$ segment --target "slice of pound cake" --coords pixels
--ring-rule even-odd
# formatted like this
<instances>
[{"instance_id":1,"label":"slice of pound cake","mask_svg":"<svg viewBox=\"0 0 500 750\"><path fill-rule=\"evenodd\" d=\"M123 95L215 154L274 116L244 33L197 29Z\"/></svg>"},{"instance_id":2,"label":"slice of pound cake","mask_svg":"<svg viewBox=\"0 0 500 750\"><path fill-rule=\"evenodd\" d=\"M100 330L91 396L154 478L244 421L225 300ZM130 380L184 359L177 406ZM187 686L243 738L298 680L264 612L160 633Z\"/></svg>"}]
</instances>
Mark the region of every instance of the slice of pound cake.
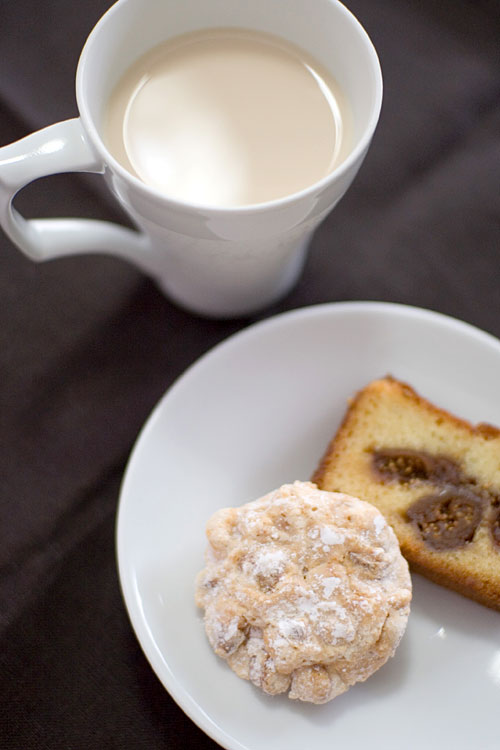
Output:
<instances>
[{"instance_id":1,"label":"slice of pound cake","mask_svg":"<svg viewBox=\"0 0 500 750\"><path fill-rule=\"evenodd\" d=\"M403 553L414 570L489 607L500 610L500 430L488 424L473 425L428 402L406 384L389 377L370 383L352 400L339 430L333 439L312 479L321 489L348 493L375 504L396 532Z\"/></svg>"}]
</instances>

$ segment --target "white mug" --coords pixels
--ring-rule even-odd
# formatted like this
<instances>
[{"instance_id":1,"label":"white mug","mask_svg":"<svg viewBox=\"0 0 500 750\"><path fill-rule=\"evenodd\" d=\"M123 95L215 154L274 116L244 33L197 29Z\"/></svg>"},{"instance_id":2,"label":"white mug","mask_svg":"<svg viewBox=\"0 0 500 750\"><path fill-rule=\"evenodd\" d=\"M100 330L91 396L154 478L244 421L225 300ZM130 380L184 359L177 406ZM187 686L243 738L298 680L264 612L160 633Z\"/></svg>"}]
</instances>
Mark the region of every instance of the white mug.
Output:
<instances>
[{"instance_id":1,"label":"white mug","mask_svg":"<svg viewBox=\"0 0 500 750\"><path fill-rule=\"evenodd\" d=\"M36 261L89 252L102 252L125 258L153 277L166 295L181 306L202 315L217 317L245 316L275 302L292 288L302 269L311 234L346 192L364 159L378 120L382 98L382 78L377 54L367 34L351 13L336 0L118 0L94 27L82 51L76 74L76 97L80 116L48 127L0 149L0 221L4 230L26 255ZM352 149L343 163L325 178L303 190L280 199L244 207L214 208L174 200L140 181L116 161L103 143L101 121L106 103L115 84L129 66L150 49L172 36L208 27L243 27L278 35L306 50L333 74L350 103L354 128ZM102 173L110 189L137 227L134 231L109 222L84 219L50 219L26 220L11 206L15 193L29 182L46 175L73 171Z\"/></svg>"}]
</instances>

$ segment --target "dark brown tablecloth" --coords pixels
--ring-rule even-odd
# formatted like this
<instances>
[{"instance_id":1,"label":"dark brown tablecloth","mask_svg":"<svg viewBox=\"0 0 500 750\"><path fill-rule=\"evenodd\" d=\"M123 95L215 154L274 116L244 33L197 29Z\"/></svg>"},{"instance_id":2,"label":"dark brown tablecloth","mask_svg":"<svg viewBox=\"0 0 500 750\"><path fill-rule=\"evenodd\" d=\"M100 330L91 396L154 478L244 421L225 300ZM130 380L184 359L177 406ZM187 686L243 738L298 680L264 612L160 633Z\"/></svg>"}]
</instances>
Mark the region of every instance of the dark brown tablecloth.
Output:
<instances>
[{"instance_id":1,"label":"dark brown tablecloth","mask_svg":"<svg viewBox=\"0 0 500 750\"><path fill-rule=\"evenodd\" d=\"M159 397L182 371L207 349L251 321L210 322L182 312L163 298L151 282L121 261L103 257L69 258L35 266L2 235L0 239L0 707L0 748L84 748L215 748L177 707L154 676L133 636L120 595L115 562L114 524L121 477L136 434ZM372 149L353 187L315 236L304 274L294 292L266 315L319 302L353 299L399 301L448 313L500 336L500 222L499 199L500 131L500 7L495 0L352 0L349 5L366 27L379 51L386 84L383 111ZM76 115L73 88L74 71L83 41L108 4L105 0L69 3L62 0L0 0L0 145L52 122ZM76 215L120 219L120 214L98 177L52 176L27 188L16 203L29 216Z\"/></svg>"}]
</instances>

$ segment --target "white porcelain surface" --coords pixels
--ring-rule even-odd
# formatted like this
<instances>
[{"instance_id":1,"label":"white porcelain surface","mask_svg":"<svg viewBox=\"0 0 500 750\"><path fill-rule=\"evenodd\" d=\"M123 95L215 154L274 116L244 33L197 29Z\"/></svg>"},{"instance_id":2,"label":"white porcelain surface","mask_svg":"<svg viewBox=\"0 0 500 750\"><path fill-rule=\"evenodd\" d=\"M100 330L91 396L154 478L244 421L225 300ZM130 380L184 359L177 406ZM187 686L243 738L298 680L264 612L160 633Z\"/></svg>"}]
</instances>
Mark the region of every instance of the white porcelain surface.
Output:
<instances>
[{"instance_id":1,"label":"white porcelain surface","mask_svg":"<svg viewBox=\"0 0 500 750\"><path fill-rule=\"evenodd\" d=\"M401 750L499 750L497 710L500 703L500 615L414 575L414 596L408 628L395 657L370 679L325 706L300 705L282 696L270 698L237 677L211 651L204 634L202 619L193 602L194 577L203 564L205 520L218 508L248 501L286 481L308 478L342 417L348 396L372 379L389 373L408 382L430 399L470 420L500 423L500 341L456 320L413 308L380 303L341 303L308 308L269 319L225 341L191 367L163 397L137 440L122 487L117 526L117 544L120 579L131 621L145 654L167 690L192 719L223 747L233 750L329 750L333 748Z\"/></svg>"},{"instance_id":2,"label":"white porcelain surface","mask_svg":"<svg viewBox=\"0 0 500 750\"><path fill-rule=\"evenodd\" d=\"M310 235L349 188L365 157L378 120L382 97L382 78L377 55L364 29L338 0L253 0L247 3L230 0L119 0L100 20L86 42L77 68L76 87L79 119L57 124L0 149L0 223L8 235L31 259L39 261L82 252L106 252L125 258L153 277L164 292L181 305L197 313L219 317L248 314L274 302L291 288L301 272ZM351 154L334 172L312 186L286 198L239 208L223 209L178 202L149 187L126 171L109 153L101 138L103 107L122 72L140 55L166 38L197 29L222 26L250 28L280 35L306 49L335 75L353 110L354 133ZM107 222L53 219L26 222L11 206L12 198L21 187L40 176L62 171L90 171L103 173L109 187L140 231L132 232Z\"/></svg>"}]
</instances>

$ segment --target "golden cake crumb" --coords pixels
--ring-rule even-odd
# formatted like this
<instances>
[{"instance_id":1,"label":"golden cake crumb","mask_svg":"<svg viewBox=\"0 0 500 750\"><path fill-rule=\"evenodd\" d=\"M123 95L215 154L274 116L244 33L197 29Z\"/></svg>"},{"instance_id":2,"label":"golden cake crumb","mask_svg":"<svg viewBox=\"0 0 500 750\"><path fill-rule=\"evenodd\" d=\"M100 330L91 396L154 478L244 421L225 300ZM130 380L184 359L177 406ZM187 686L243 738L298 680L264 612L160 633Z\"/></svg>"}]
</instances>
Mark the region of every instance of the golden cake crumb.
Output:
<instances>
[{"instance_id":1,"label":"golden cake crumb","mask_svg":"<svg viewBox=\"0 0 500 750\"><path fill-rule=\"evenodd\" d=\"M487 606L500 610L500 430L492 425L482 424L474 425L429 402L408 385L389 376L369 383L352 400L341 425L326 451L312 479L324 490L342 490L368 500L380 510L396 533L403 553L413 570Z\"/></svg>"}]
</instances>

